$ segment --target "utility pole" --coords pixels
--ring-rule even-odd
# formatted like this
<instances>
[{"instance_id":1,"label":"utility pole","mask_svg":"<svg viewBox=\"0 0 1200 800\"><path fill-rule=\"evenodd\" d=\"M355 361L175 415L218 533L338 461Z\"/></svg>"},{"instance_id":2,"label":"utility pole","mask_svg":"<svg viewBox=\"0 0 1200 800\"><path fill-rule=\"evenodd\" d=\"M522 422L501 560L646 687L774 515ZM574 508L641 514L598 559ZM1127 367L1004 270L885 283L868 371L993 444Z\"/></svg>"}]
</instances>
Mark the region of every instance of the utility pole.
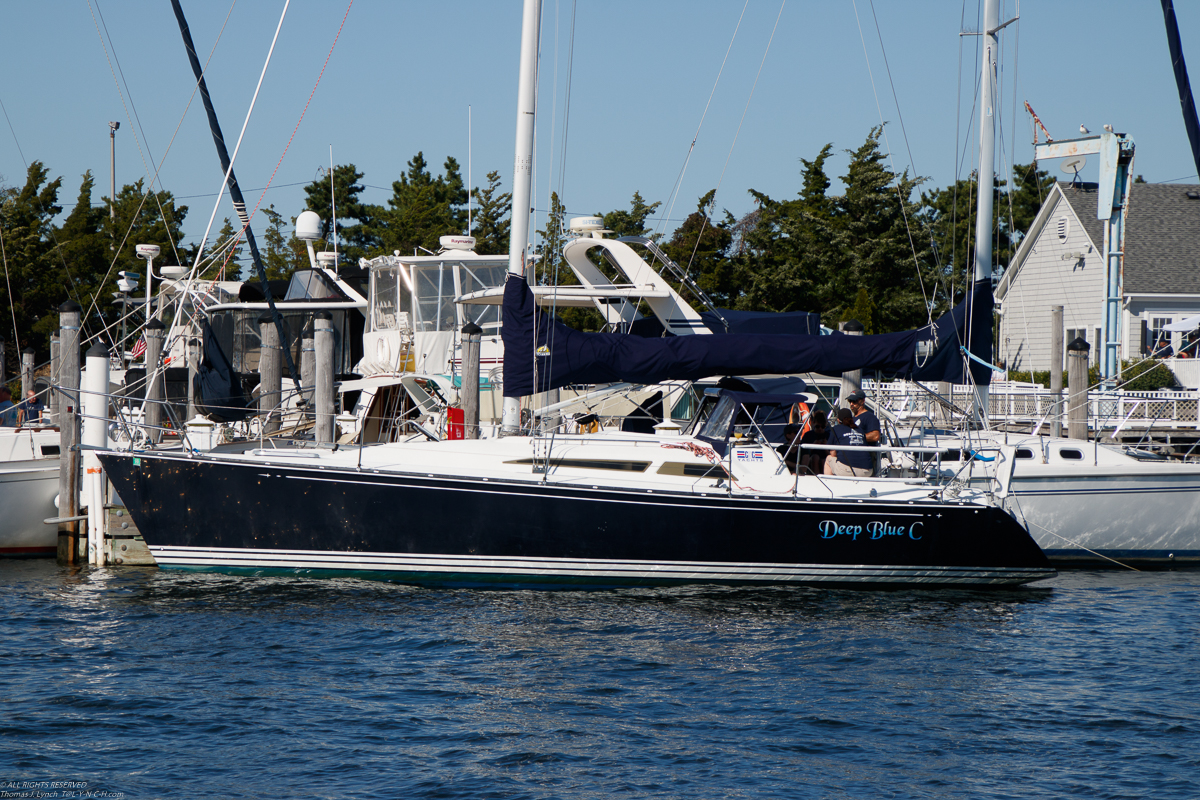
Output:
<instances>
[{"instance_id":1,"label":"utility pole","mask_svg":"<svg viewBox=\"0 0 1200 800\"><path fill-rule=\"evenodd\" d=\"M115 133L119 128L121 124L117 121L109 121L110 133L110 219L115 222Z\"/></svg>"}]
</instances>

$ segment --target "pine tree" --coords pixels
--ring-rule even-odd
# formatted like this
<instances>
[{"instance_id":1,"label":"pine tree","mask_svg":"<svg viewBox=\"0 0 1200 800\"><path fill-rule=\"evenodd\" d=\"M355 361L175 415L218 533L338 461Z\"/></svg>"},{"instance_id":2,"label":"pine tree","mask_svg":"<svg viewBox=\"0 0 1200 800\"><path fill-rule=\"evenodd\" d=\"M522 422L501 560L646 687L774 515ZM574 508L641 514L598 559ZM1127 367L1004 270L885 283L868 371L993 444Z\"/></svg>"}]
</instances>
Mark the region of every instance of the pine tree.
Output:
<instances>
[{"instance_id":1,"label":"pine tree","mask_svg":"<svg viewBox=\"0 0 1200 800\"><path fill-rule=\"evenodd\" d=\"M864 335L871 335L876 332L874 323L875 305L872 301L869 293L865 287L860 287L855 297L855 302L843 312L841 322L855 320L862 324Z\"/></svg>"},{"instance_id":2,"label":"pine tree","mask_svg":"<svg viewBox=\"0 0 1200 800\"><path fill-rule=\"evenodd\" d=\"M380 229L385 211L381 206L362 203L359 197L366 187L359 182L364 175L354 164L335 165L333 171L334 203L331 203L331 187L328 173L305 187L307 209L318 214L321 219L320 234L332 250L331 228L335 212L338 236L337 249L343 255L342 262L357 263L358 259L376 254L382 246ZM268 227L276 221L268 219Z\"/></svg>"},{"instance_id":3,"label":"pine tree","mask_svg":"<svg viewBox=\"0 0 1200 800\"><path fill-rule=\"evenodd\" d=\"M663 245L664 252L695 280L700 289L719 307L731 307L739 293L728 251L734 239L730 229L733 219L727 211L724 221L716 222L712 217L715 188L700 198L696 209L673 234L669 241ZM687 299L691 300L687 286L676 286L677 290Z\"/></svg>"},{"instance_id":4,"label":"pine tree","mask_svg":"<svg viewBox=\"0 0 1200 800\"><path fill-rule=\"evenodd\" d=\"M802 159L802 189L795 200L777 201L760 192L750 191L757 203L757 209L741 221L741 233L734 262L735 278L744 291L737 305L745 309L781 312L796 311L822 312L826 310L821 290L828 278L826 263L831 260L837 262L836 253L831 252L831 228L835 211L834 201L827 194L830 182L823 168L832 151L832 144L825 144L813 160Z\"/></svg>"},{"instance_id":5,"label":"pine tree","mask_svg":"<svg viewBox=\"0 0 1200 800\"><path fill-rule=\"evenodd\" d=\"M444 174L436 177L429 172L422 152L418 152L408 163L408 171L392 184L393 196L388 202L386 218L377 235L386 253L396 249L407 255L419 247L436 253L440 236L465 233L467 193L456 160L449 156L444 163Z\"/></svg>"},{"instance_id":6,"label":"pine tree","mask_svg":"<svg viewBox=\"0 0 1200 800\"><path fill-rule=\"evenodd\" d=\"M510 241L512 196L510 192L499 193L501 181L500 173L492 170L486 177L488 184L486 189L474 188L471 194L478 206L474 211L472 223L472 233L476 239L475 251L480 254L497 255L508 252Z\"/></svg>"},{"instance_id":7,"label":"pine tree","mask_svg":"<svg viewBox=\"0 0 1200 800\"><path fill-rule=\"evenodd\" d=\"M242 272L243 262L246 268L245 272L250 276L244 279L257 280L254 264L248 261L242 262L245 248L245 238L240 226L235 228L227 216L209 249L209 255L220 254L215 263L219 264L219 269L215 271L210 267L207 271L228 280L237 279Z\"/></svg>"},{"instance_id":8,"label":"pine tree","mask_svg":"<svg viewBox=\"0 0 1200 800\"><path fill-rule=\"evenodd\" d=\"M0 306L4 311L1 329L5 330L5 358L8 374L19 374L20 354L24 348L33 345L43 359L48 353L48 337L44 342L35 327L45 318L53 316L58 304L68 299L69 287L60 281L64 271L53 267L51 219L62 210L57 201L62 178L49 180L49 171L40 160L29 164L24 187L6 189L0 199L0 240L3 246L4 283L0 285Z\"/></svg>"},{"instance_id":9,"label":"pine tree","mask_svg":"<svg viewBox=\"0 0 1200 800\"><path fill-rule=\"evenodd\" d=\"M883 126L875 126L862 146L849 152L851 159L847 174L842 177L847 192L834 201L835 214L828 227L831 247L824 261L824 284L820 289L825 314L835 320L851 304L860 287L866 288L876 309L877 331L885 332L917 327L928 322L937 272L927 238L921 235L917 217L919 208L912 198L914 192L924 179L891 172L884 164L886 156L878 148Z\"/></svg>"},{"instance_id":10,"label":"pine tree","mask_svg":"<svg viewBox=\"0 0 1200 800\"><path fill-rule=\"evenodd\" d=\"M611 230L616 237L631 236L651 236L652 231L646 226L647 219L661 206L661 200L647 205L639 192L635 191L631 200L630 210L615 210L605 214L596 214L604 219L605 228Z\"/></svg>"},{"instance_id":11,"label":"pine tree","mask_svg":"<svg viewBox=\"0 0 1200 800\"><path fill-rule=\"evenodd\" d=\"M294 233L295 220L288 221L274 209L273 204L260 211L268 221L263 233L260 253L269 280L289 278L296 269L311 269L306 243L298 239ZM289 236L287 232L289 228L293 231Z\"/></svg>"},{"instance_id":12,"label":"pine tree","mask_svg":"<svg viewBox=\"0 0 1200 800\"><path fill-rule=\"evenodd\" d=\"M535 267L536 273L531 276L531 284L567 286L580 284L574 273L562 258L562 250L568 239L565 230L565 209L556 192L551 192L550 211L545 228L538 232ZM593 308L570 307L556 309L559 319L571 327L585 331L599 331L605 326L604 318Z\"/></svg>"}]
</instances>

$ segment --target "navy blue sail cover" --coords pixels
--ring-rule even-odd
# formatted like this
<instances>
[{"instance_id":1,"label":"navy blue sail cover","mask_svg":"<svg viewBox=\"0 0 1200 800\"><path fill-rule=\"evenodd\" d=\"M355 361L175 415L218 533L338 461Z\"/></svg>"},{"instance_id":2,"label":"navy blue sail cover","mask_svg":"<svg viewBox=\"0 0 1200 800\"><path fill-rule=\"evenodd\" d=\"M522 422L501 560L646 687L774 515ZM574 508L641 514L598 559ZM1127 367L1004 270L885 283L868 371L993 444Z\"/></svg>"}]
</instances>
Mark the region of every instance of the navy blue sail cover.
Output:
<instances>
[{"instance_id":1,"label":"navy blue sail cover","mask_svg":"<svg viewBox=\"0 0 1200 800\"><path fill-rule=\"evenodd\" d=\"M990 358L991 292L986 290L987 314L971 314L964 306L975 305L977 312L985 305L978 292L927 328L872 336L737 333L650 338L618 333L586 333L574 330L536 308L533 295L523 277L510 275L505 286L502 334L505 349L503 389L505 397L521 397L572 384L624 382L652 384L668 380L694 380L721 375L747 375L813 372L832 375L861 368L889 375L916 376L914 355L918 341L935 338L939 346L922 368L922 379L962 382L965 361L958 346L972 338L963 327L986 316L987 349L972 352L986 360Z\"/></svg>"},{"instance_id":2,"label":"navy blue sail cover","mask_svg":"<svg viewBox=\"0 0 1200 800\"><path fill-rule=\"evenodd\" d=\"M797 334L821 334L821 320L819 314L810 312L763 312L726 309L718 309L719 315L709 312L700 312L700 316L708 329L714 333Z\"/></svg>"},{"instance_id":3,"label":"navy blue sail cover","mask_svg":"<svg viewBox=\"0 0 1200 800\"><path fill-rule=\"evenodd\" d=\"M990 279L975 281L970 293L957 305L934 322L935 333L932 337L937 343L935 352L926 360L918 358L910 371L899 375L919 381L942 381L959 384L987 385L991 378L991 369L987 365L965 358L960 348L965 347L981 361L991 363L993 349L993 293Z\"/></svg>"}]
</instances>

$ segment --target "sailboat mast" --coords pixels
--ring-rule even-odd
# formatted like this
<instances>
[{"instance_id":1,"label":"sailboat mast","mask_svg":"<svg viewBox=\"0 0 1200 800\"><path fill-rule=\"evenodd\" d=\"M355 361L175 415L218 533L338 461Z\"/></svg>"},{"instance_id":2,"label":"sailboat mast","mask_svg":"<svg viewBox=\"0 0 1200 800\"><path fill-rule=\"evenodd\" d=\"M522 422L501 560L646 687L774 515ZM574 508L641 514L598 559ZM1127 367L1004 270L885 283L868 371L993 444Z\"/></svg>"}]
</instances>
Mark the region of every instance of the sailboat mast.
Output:
<instances>
[{"instance_id":1,"label":"sailboat mast","mask_svg":"<svg viewBox=\"0 0 1200 800\"><path fill-rule=\"evenodd\" d=\"M999 0L985 0L981 67L980 138L978 181L974 281L990 280L993 272L992 253L995 134L994 94L997 81L997 69L999 53ZM986 421L988 412L988 385L976 386L975 408L980 421Z\"/></svg>"},{"instance_id":2,"label":"sailboat mast","mask_svg":"<svg viewBox=\"0 0 1200 800\"><path fill-rule=\"evenodd\" d=\"M529 237L536 96L538 38L540 26L540 0L524 0L519 77L515 151L509 255L509 274L525 276L525 257ZM504 434L518 433L520 421L520 399L513 397L504 397L502 428ZM531 359L533 354L523 354Z\"/></svg>"}]
</instances>

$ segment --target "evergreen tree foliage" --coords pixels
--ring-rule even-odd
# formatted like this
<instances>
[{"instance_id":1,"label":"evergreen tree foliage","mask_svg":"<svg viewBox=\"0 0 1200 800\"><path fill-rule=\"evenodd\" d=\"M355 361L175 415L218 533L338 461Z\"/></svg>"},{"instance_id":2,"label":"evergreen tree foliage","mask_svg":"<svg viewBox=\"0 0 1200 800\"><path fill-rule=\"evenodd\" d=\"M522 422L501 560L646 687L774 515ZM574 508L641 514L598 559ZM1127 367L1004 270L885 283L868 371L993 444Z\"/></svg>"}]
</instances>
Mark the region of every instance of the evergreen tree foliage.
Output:
<instances>
[{"instance_id":1,"label":"evergreen tree foliage","mask_svg":"<svg viewBox=\"0 0 1200 800\"><path fill-rule=\"evenodd\" d=\"M857 321L862 324L864 335L872 335L876 332L874 324L875 306L868 291L865 287L860 287L855 297L855 302L844 311L840 322Z\"/></svg>"},{"instance_id":2,"label":"evergreen tree foliage","mask_svg":"<svg viewBox=\"0 0 1200 800\"><path fill-rule=\"evenodd\" d=\"M295 219L287 220L275 210L273 204L260 211L268 222L263 232L260 253L269 280L289 278L296 269L311 269L306 243L296 237L294 231ZM248 269L253 270L253 265Z\"/></svg>"},{"instance_id":3,"label":"evergreen tree foliage","mask_svg":"<svg viewBox=\"0 0 1200 800\"><path fill-rule=\"evenodd\" d=\"M882 332L913 328L927 323L930 313L927 303L931 299L937 276L927 238L920 236L917 221L919 207L911 198L923 179L891 172L884 164L886 155L878 149L883 126L875 126L859 149L848 151L851 157L847 174L842 177L847 192L834 201L834 215L828 228L831 250L825 262L826 279L818 294L823 301L823 312L840 317L843 310L853 303L860 287L866 287L875 306L877 329Z\"/></svg>"},{"instance_id":4,"label":"evergreen tree foliage","mask_svg":"<svg viewBox=\"0 0 1200 800\"><path fill-rule=\"evenodd\" d=\"M797 194L781 201L751 189L755 210L736 220L727 211L718 221L714 190L706 193L679 227L666 235L662 247L718 306L752 310L819 312L828 326L855 317L873 334L920 326L959 299L973 272L976 178L921 193L922 178L892 172L880 147L882 127L876 126L850 155L842 196L832 195L827 168L834 144L826 144L811 158L800 158ZM167 191L147 191L141 181L123 187L114 200L115 219L110 219L107 198L93 206L95 183L91 172L83 174L76 205L62 218L59 197L62 183L40 162L33 162L21 187L0 187L0 227L7 277L0 285L0 313L9 371L17 371L21 349L33 345L40 361L48 357L48 339L58 325L57 307L72 298L89 313L83 322L94 332L98 323L115 321L120 310L111 300L118 270L130 270L144 276L145 262L133 253L136 243L158 244L163 253L155 264L190 264L196 252L179 246L186 209ZM445 159L441 174L434 174L419 151L396 181L386 206L362 202L364 174L351 163L334 167L332 195L328 174L306 187L307 207L321 216L324 237L332 243L332 200L336 197L338 248L347 264L395 250L407 255L421 248L436 252L441 235L466 233L468 191L454 157ZM997 269L1007 265L1053 184L1053 177L1033 164L1015 166L1009 186L997 181L991 230ZM469 189L477 207L471 223L478 253L503 255L509 248L512 196L503 190L500 172L492 171L483 186ZM309 265L306 245L294 237L294 223L271 207L262 210L260 250L270 278L282 278ZM554 193L549 221L536 235L537 256L530 282L578 284L574 274L560 259L566 241L564 204ZM613 236L650 236L659 202L649 203L635 190L628 207L599 215ZM602 329L603 317L592 308L559 309L562 320L581 330ZM226 277L253 278L242 237L230 255ZM238 235L238 225L227 219L211 246ZM601 259L596 266L616 280L616 272Z\"/></svg>"},{"instance_id":5,"label":"evergreen tree foliage","mask_svg":"<svg viewBox=\"0 0 1200 800\"><path fill-rule=\"evenodd\" d=\"M749 190L759 207L741 221L733 273L743 292L737 303L739 308L780 312L825 310L820 290L827 278L825 263L831 256L829 238L835 212L833 201L827 194L830 182L825 172L825 164L832 150L832 144L825 144L813 160L802 159L802 190L795 200L777 201L760 192Z\"/></svg>"},{"instance_id":6,"label":"evergreen tree foliage","mask_svg":"<svg viewBox=\"0 0 1200 800\"><path fill-rule=\"evenodd\" d=\"M477 206L473 212L472 233L476 239L475 251L480 254L493 255L500 255L508 252L510 241L512 196L510 192L500 192L501 178L499 171L491 171L486 176L487 188L481 189L477 187L472 190L472 196Z\"/></svg>"},{"instance_id":7,"label":"evergreen tree foliage","mask_svg":"<svg viewBox=\"0 0 1200 800\"><path fill-rule=\"evenodd\" d=\"M550 211L545 228L537 232L537 255L535 263L535 274L530 276L530 282L542 285L578 285L579 281L571 269L562 258L562 250L568 240L566 232L565 209L556 192L551 192ZM581 331L599 331L605 326L604 319L598 311L589 307L564 307L556 309L558 318L569 326Z\"/></svg>"},{"instance_id":8,"label":"evergreen tree foliage","mask_svg":"<svg viewBox=\"0 0 1200 800\"><path fill-rule=\"evenodd\" d=\"M661 205L661 200L647 205L639 192L635 191L632 197L629 210L616 210L603 214L595 214L602 217L604 221L605 228L612 231L614 237L633 236L639 236L650 237L652 232L646 225L647 220Z\"/></svg>"},{"instance_id":9,"label":"evergreen tree foliage","mask_svg":"<svg viewBox=\"0 0 1200 800\"><path fill-rule=\"evenodd\" d=\"M555 283L562 285L578 285L578 280L562 260L562 249L567 240L565 229L565 209L556 192L552 192L550 198L550 211L545 228L537 232L536 253L536 274L528 276L530 282L542 285L551 285Z\"/></svg>"},{"instance_id":10,"label":"evergreen tree foliage","mask_svg":"<svg viewBox=\"0 0 1200 800\"><path fill-rule=\"evenodd\" d=\"M419 247L436 253L440 236L465 233L467 192L459 170L458 162L452 157L446 158L443 175L435 176L429 172L422 152L418 152L408 163L408 171L392 184L393 196L389 200L385 224L378 229L378 237L385 253L397 250L407 255Z\"/></svg>"},{"instance_id":11,"label":"evergreen tree foliage","mask_svg":"<svg viewBox=\"0 0 1200 800\"><path fill-rule=\"evenodd\" d=\"M734 277L733 266L728 256L734 238L730 228L734 221L728 211L724 220L718 223L711 219L715 188L700 198L695 212L691 213L662 248L670 258L695 280L700 289L719 307L730 307L736 299L738 286ZM693 301L686 286L676 286L685 299Z\"/></svg>"},{"instance_id":12,"label":"evergreen tree foliage","mask_svg":"<svg viewBox=\"0 0 1200 800\"><path fill-rule=\"evenodd\" d=\"M58 203L58 192L61 186L61 177L49 181L49 170L38 160L28 166L24 187L5 188L0 196L0 243L3 247L4 284L0 284L0 308L3 312L0 329L4 331L6 367L9 375L19 374L20 354L24 348L32 345L41 353L48 355L48 332L43 342L35 331L37 324L46 318L56 316L57 306L67 299L68 285L55 279L63 276L62 268L54 270L50 221L62 210Z\"/></svg>"},{"instance_id":13,"label":"evergreen tree foliage","mask_svg":"<svg viewBox=\"0 0 1200 800\"><path fill-rule=\"evenodd\" d=\"M333 172L333 190L331 203L331 187L328 173L305 187L307 209L318 214L321 219L320 234L332 250L331 227L335 214L339 239L336 245L344 263L357 263L359 258L376 255L382 246L380 229L385 211L381 206L361 203L360 196L365 187L360 181L365 176L352 164L334 166ZM269 218L268 226L275 225L277 221Z\"/></svg>"},{"instance_id":14,"label":"evergreen tree foliage","mask_svg":"<svg viewBox=\"0 0 1200 800\"><path fill-rule=\"evenodd\" d=\"M244 258L246 248L244 236L240 226L235 228L227 216L209 249L210 254L221 253L218 260L219 270L206 270L217 275L223 275L224 279L235 280L244 274L243 280L257 280L252 259Z\"/></svg>"}]
</instances>

